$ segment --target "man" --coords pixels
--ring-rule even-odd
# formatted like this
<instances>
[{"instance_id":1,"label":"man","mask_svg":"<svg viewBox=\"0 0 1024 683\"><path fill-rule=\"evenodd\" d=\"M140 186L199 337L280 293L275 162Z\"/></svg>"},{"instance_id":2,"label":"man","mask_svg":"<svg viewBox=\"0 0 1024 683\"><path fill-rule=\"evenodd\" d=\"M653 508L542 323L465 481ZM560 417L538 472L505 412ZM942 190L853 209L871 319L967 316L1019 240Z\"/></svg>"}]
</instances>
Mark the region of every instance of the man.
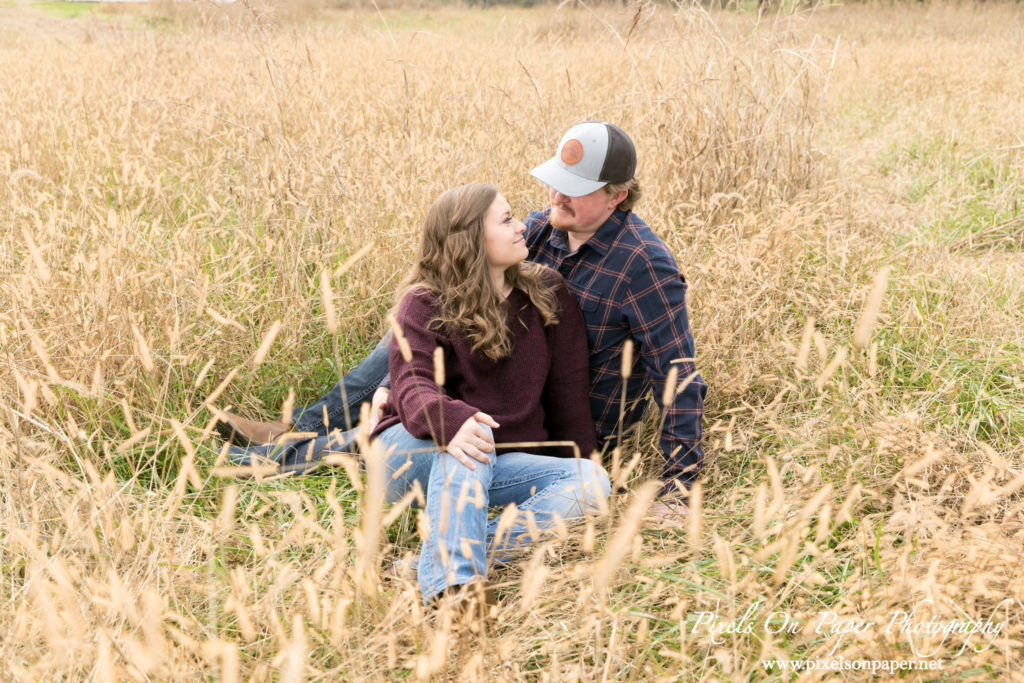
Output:
<instances>
[{"instance_id":1,"label":"man","mask_svg":"<svg viewBox=\"0 0 1024 683\"><path fill-rule=\"evenodd\" d=\"M585 122L570 129L561 139L556 155L530 172L550 187L550 209L529 214L526 223L531 259L560 271L581 306L588 331L591 369L591 409L599 435L609 440L639 421L645 404L642 400L650 388L662 412L660 445L665 458L662 495L682 495L699 471L703 456L700 444L703 401L707 388L694 366L694 345L685 303L686 283L667 245L631 210L642 194L635 176L636 154L632 140L618 127L604 122ZM665 389L673 364L682 390ZM633 350L630 367L623 367L626 346L631 342Z\"/></svg>"},{"instance_id":2,"label":"man","mask_svg":"<svg viewBox=\"0 0 1024 683\"><path fill-rule=\"evenodd\" d=\"M708 388L696 370L694 347L685 301L687 285L667 245L631 210L642 194L635 177L636 153L632 140L616 125L593 121L576 125L562 137L556 155L530 172L550 188L550 209L528 215L526 239L531 259L560 271L580 304L587 327L590 352L590 406L600 438L610 441L624 434L641 418L649 389L662 411L660 444L664 457L662 502L654 513L665 516L669 505L684 499L687 486L696 478L703 458L700 442L703 400ZM300 410L294 428L325 433L323 414L332 427L344 427L386 371L387 347L383 344L319 402ZM253 423L227 413L219 428L226 439L270 443L289 430L284 423ZM383 387L373 394L373 420L388 393ZM299 449L315 453L323 444L313 443ZM671 373L678 384L665 391ZM301 454L286 454L284 462Z\"/></svg>"}]
</instances>

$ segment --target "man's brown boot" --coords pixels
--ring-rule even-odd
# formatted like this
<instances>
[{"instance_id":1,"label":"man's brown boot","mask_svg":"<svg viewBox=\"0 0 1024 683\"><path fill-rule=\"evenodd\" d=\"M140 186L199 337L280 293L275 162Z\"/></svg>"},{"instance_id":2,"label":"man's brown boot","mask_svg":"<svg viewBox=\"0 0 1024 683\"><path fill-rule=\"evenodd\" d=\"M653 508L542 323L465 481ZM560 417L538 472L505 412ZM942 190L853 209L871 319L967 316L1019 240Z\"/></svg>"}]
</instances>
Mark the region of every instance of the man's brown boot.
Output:
<instances>
[{"instance_id":1,"label":"man's brown boot","mask_svg":"<svg viewBox=\"0 0 1024 683\"><path fill-rule=\"evenodd\" d=\"M281 436L290 430L290 426L280 421L268 422L259 422L248 420L227 411L220 411L219 418L215 424L215 429L224 440L243 447L255 444L265 444L274 443Z\"/></svg>"}]
</instances>

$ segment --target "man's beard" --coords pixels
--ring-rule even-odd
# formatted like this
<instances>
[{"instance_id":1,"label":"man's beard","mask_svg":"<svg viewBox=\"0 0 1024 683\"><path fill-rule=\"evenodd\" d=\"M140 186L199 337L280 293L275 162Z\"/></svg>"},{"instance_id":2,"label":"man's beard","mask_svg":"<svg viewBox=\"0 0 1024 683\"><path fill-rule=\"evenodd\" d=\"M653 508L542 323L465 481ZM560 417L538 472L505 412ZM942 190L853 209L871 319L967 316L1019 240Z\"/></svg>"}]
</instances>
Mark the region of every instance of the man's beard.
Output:
<instances>
[{"instance_id":1,"label":"man's beard","mask_svg":"<svg viewBox=\"0 0 1024 683\"><path fill-rule=\"evenodd\" d=\"M571 223L575 216L571 211L563 208L556 209L552 206L552 211L549 217L550 224L555 228L560 229L564 229L564 226Z\"/></svg>"}]
</instances>

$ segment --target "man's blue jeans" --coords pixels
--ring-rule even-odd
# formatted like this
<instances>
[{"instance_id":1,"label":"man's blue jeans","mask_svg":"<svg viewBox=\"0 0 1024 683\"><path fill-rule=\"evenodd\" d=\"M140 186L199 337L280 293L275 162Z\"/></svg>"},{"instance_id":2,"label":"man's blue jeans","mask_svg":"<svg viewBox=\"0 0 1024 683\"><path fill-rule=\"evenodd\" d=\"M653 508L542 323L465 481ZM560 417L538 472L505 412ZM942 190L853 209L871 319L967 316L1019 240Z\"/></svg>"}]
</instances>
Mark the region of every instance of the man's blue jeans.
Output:
<instances>
[{"instance_id":1,"label":"man's blue jeans","mask_svg":"<svg viewBox=\"0 0 1024 683\"><path fill-rule=\"evenodd\" d=\"M284 442L280 445L270 444L230 448L231 462L242 465L273 462L279 465L281 473L301 474L317 468L325 454L332 452L348 452L354 449L355 426L358 424L360 405L369 400L389 371L389 351L391 336L389 331L363 361L346 375L325 395L313 403L294 410L293 431L316 433L317 437Z\"/></svg>"},{"instance_id":2,"label":"man's blue jeans","mask_svg":"<svg viewBox=\"0 0 1024 683\"><path fill-rule=\"evenodd\" d=\"M389 371L389 352L391 335L389 331L362 362L349 372L325 395L313 403L293 410L294 420L293 430L301 432L315 432L322 436L335 429L349 430L358 423L360 405L370 399Z\"/></svg>"},{"instance_id":3,"label":"man's blue jeans","mask_svg":"<svg viewBox=\"0 0 1024 683\"><path fill-rule=\"evenodd\" d=\"M384 449L394 449L388 458L386 500L395 503L418 481L426 496L425 510L429 521L429 535L423 541L416 571L422 599L428 600L447 587L486 579L488 562L503 562L538 539L534 534L554 527L558 520L571 521L599 509L599 500L607 499L610 492L609 478L604 469L589 460L551 457L517 452L492 456L489 464L476 462L476 470L471 470L431 441L416 439L399 423L378 435ZM518 512L510 527L503 528L499 538L500 517L488 521L488 509L507 506L516 503Z\"/></svg>"}]
</instances>

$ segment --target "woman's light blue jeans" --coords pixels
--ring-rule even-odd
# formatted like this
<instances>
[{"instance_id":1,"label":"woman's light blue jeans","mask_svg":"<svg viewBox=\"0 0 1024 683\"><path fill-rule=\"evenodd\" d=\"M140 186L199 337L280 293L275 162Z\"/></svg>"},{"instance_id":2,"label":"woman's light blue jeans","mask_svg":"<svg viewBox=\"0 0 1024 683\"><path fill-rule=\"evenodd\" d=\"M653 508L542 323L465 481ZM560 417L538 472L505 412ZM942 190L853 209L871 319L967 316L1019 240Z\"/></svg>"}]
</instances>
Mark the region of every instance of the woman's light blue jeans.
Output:
<instances>
[{"instance_id":1,"label":"woman's light blue jeans","mask_svg":"<svg viewBox=\"0 0 1024 683\"><path fill-rule=\"evenodd\" d=\"M421 595L426 602L446 588L486 579L488 563L504 561L536 540L534 533L550 529L560 519L568 522L598 510L599 502L610 494L609 478L604 469L587 459L560 458L517 452L491 456L489 465L475 461L476 469L471 470L431 441L416 439L399 423L378 435L385 449L394 449L387 460L387 502L398 502L417 481L426 494L425 510L429 521L429 535L423 541L416 571ZM519 511L511 526L496 539L500 519L488 520L488 509L507 506L514 502Z\"/></svg>"}]
</instances>

